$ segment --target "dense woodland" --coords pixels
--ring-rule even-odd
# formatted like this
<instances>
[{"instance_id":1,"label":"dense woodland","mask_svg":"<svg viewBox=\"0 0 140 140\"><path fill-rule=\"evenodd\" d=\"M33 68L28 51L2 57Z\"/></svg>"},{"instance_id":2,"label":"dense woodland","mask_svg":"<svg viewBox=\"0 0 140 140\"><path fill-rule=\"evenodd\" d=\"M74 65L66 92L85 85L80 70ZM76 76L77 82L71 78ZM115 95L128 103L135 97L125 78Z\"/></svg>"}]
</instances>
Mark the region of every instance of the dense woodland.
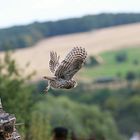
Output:
<instances>
[{"instance_id":1,"label":"dense woodland","mask_svg":"<svg viewBox=\"0 0 140 140\"><path fill-rule=\"evenodd\" d=\"M41 22L43 23L35 22L34 23L24 26L15 26L10 28L4 29L0 29L0 50L4 50L11 49L28 47L34 44L38 41L44 38L46 38L57 35L67 34L72 33L83 32L92 30L96 30L101 28L113 26L118 25L133 23L140 22L140 14L128 13L130 14L119 13L121 14L106 14L90 15L79 18L74 18L62 20L55 21Z\"/></svg>"}]
</instances>

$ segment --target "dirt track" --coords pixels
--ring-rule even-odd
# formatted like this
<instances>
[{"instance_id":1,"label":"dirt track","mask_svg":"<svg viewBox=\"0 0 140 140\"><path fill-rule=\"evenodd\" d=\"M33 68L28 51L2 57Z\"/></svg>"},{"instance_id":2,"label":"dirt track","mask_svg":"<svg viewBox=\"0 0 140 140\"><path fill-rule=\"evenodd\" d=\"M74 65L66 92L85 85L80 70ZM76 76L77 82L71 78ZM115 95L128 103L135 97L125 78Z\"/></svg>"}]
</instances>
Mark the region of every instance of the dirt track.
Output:
<instances>
[{"instance_id":1,"label":"dirt track","mask_svg":"<svg viewBox=\"0 0 140 140\"><path fill-rule=\"evenodd\" d=\"M140 22L139 24L135 24L120 26L102 29L101 29L97 31L93 31L84 33L80 33L68 35L53 37L42 41L37 43L35 46L29 48L23 49L18 50L14 52L13 56L17 61L17 62L21 68L25 68L25 66L29 61L30 63L30 67L26 70L26 74L34 70L38 73L34 76L34 80L40 79L44 75L48 73L48 64L49 54L50 50L54 50L56 51L64 58L65 54L73 47L76 46L80 46L85 47L88 52L88 54L98 54L105 51L112 50L120 49L120 48L140 46ZM0 56L4 55L0 52Z\"/></svg>"}]
</instances>

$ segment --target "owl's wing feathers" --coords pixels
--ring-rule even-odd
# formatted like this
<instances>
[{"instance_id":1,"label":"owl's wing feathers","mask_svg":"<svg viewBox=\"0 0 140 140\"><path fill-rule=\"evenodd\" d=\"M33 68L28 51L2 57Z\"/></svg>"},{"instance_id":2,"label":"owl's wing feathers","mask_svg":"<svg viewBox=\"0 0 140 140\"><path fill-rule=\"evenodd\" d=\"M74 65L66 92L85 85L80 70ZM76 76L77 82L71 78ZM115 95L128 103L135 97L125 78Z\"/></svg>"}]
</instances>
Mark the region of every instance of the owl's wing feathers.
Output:
<instances>
[{"instance_id":1,"label":"owl's wing feathers","mask_svg":"<svg viewBox=\"0 0 140 140\"><path fill-rule=\"evenodd\" d=\"M56 52L52 51L50 52L50 56L49 67L51 72L54 73L58 66L59 66L59 62L60 56L58 56Z\"/></svg>"},{"instance_id":2,"label":"owl's wing feathers","mask_svg":"<svg viewBox=\"0 0 140 140\"><path fill-rule=\"evenodd\" d=\"M78 47L74 47L67 55L65 59L64 59L56 70L55 75L56 77L61 78L66 80L70 80L81 68L85 62L85 58L86 60L87 53L84 48Z\"/></svg>"}]
</instances>

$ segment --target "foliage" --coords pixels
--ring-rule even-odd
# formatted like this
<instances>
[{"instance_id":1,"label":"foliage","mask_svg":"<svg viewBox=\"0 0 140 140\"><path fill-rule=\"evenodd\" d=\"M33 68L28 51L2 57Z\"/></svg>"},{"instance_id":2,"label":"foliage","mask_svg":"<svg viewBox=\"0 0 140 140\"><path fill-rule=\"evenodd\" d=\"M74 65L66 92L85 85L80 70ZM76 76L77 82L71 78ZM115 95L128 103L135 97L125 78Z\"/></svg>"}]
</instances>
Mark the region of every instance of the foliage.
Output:
<instances>
[{"instance_id":1,"label":"foliage","mask_svg":"<svg viewBox=\"0 0 140 140\"><path fill-rule=\"evenodd\" d=\"M23 72L17 66L15 61L10 57L9 53L7 53L2 61L1 58L0 65L0 96L2 99L4 108L8 112L15 114L18 122L25 122L25 127L26 131L19 131L25 134L24 135L26 140L33 140L50 139L51 129L53 127L62 125L68 128L72 131L75 131L79 137L88 137L93 133L97 136L98 140L100 140L103 135L109 140L119 140L123 139L120 133L126 136L130 136L133 132L140 129L139 123L140 121L140 114L139 110L140 106L140 86L139 81L136 87L130 86L118 89L93 89L94 83L86 84L80 83L76 88L69 90L50 90L50 93L47 95L39 94L43 91L44 87L44 83L40 82L38 87L35 89L31 84L27 84L27 80L31 76L23 77ZM133 54L131 50L127 50L128 58L127 65L131 64L134 66L133 62L139 54L137 49L133 49ZM115 55L112 52L110 56L105 54L105 60L110 60L109 65L117 63L110 58L114 58ZM140 66L137 64L136 68ZM50 94L54 95L52 96L48 95Z\"/></svg>"},{"instance_id":2,"label":"foliage","mask_svg":"<svg viewBox=\"0 0 140 140\"><path fill-rule=\"evenodd\" d=\"M114 77L119 76L121 78L125 79L128 72L132 72L136 75L135 76L137 80L139 76L140 66L140 64L139 63L135 64L134 63L135 60L139 60L139 56L140 48L138 47L132 47L134 48L129 48L121 50L106 52L102 54L101 55L104 61L104 63L100 65L96 65L96 67L86 67L80 71L79 75L83 75L81 76L88 78L92 80L93 78L106 77ZM119 54L127 54L127 61L123 61L123 63L120 63L116 62L116 56Z\"/></svg>"},{"instance_id":3,"label":"foliage","mask_svg":"<svg viewBox=\"0 0 140 140\"><path fill-rule=\"evenodd\" d=\"M42 115L40 112L34 110L33 112L32 110L31 116L31 120L30 118L31 122L30 125L31 125L29 130L28 139L33 140L41 140L45 139L50 140L51 138L51 130L49 122L49 119L45 116L44 112Z\"/></svg>"},{"instance_id":4,"label":"foliage","mask_svg":"<svg viewBox=\"0 0 140 140\"><path fill-rule=\"evenodd\" d=\"M38 114L44 118L48 118L50 119L50 123L52 127L61 126L68 128L68 130L72 132L72 131L76 133L77 136L82 137L86 137L86 138L93 134L95 134L98 140L99 139L100 140L102 136L103 136L109 140L113 140L112 139L116 140L121 139L121 137L118 132L113 119L109 113L110 112L103 112L96 106L90 106L79 103L74 102L65 97L53 97L48 95L44 101L37 104L36 107ZM37 122L37 124L39 123L40 125L35 129L40 129L40 127L43 127L42 129L43 129L45 124L43 126L41 125L42 123ZM47 130L48 129L44 129L45 133Z\"/></svg>"},{"instance_id":5,"label":"foliage","mask_svg":"<svg viewBox=\"0 0 140 140\"><path fill-rule=\"evenodd\" d=\"M126 74L126 79L129 81L131 81L135 79L136 78L136 74L134 72L130 71Z\"/></svg>"},{"instance_id":6,"label":"foliage","mask_svg":"<svg viewBox=\"0 0 140 140\"><path fill-rule=\"evenodd\" d=\"M134 132L139 130L140 128L138 121L139 123L140 121L140 114L139 110L140 106L140 83L138 83L138 85L134 87L132 85L130 88L130 86L118 89L107 89L109 88L101 89L95 89L87 87L89 85L82 84L78 86L75 90L63 91L57 91L57 95L57 97L59 93L62 96L67 96L72 100L83 104L87 104L89 106L96 105L105 111L109 111L113 116L120 132L124 135L129 136ZM53 92L55 91L51 91L53 95L54 95L56 96ZM93 83L92 88L94 85Z\"/></svg>"},{"instance_id":7,"label":"foliage","mask_svg":"<svg viewBox=\"0 0 140 140\"><path fill-rule=\"evenodd\" d=\"M124 52L117 54L116 57L116 61L119 63L125 62L127 59L127 54Z\"/></svg>"},{"instance_id":8,"label":"foliage","mask_svg":"<svg viewBox=\"0 0 140 140\"><path fill-rule=\"evenodd\" d=\"M5 50L9 49L22 48L30 46L34 44L38 41L44 38L52 36L66 34L94 30L106 27L131 23L140 22L140 14L132 13L126 14L122 13L118 14L113 14L107 13L109 14L102 14L94 15L90 15L79 18L74 18L62 20L51 22L45 22L41 23L37 22L30 24L26 26L16 26L9 28L0 30L0 50Z\"/></svg>"},{"instance_id":9,"label":"foliage","mask_svg":"<svg viewBox=\"0 0 140 140\"><path fill-rule=\"evenodd\" d=\"M26 127L26 124L29 119L31 110L32 110L32 105L33 103L31 99L32 97L32 93L33 89L32 86L27 85L26 82L28 79L32 74L27 76L28 77L23 78L21 74L24 71L20 71L18 67L17 66L15 61L11 59L11 57L9 53L6 53L5 58L0 60L0 97L2 100L4 108L6 111L7 112L16 114L17 122L24 122Z\"/></svg>"},{"instance_id":10,"label":"foliage","mask_svg":"<svg viewBox=\"0 0 140 140\"><path fill-rule=\"evenodd\" d=\"M99 65L99 63L97 59L95 59L97 58L93 56L89 56L85 65L87 67L91 67Z\"/></svg>"}]
</instances>

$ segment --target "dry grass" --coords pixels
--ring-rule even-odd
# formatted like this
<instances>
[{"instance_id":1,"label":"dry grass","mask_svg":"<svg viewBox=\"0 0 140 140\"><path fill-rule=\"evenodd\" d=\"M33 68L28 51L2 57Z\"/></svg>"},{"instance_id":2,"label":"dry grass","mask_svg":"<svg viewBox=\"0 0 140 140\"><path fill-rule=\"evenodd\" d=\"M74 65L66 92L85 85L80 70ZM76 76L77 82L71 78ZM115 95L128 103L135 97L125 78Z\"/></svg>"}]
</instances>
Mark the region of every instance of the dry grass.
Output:
<instances>
[{"instance_id":1,"label":"dry grass","mask_svg":"<svg viewBox=\"0 0 140 140\"><path fill-rule=\"evenodd\" d=\"M34 70L38 73L34 76L34 80L37 80L41 78L49 72L48 69L49 51L54 50L59 53L58 54L62 55L62 59L68 51L73 47L76 46L80 46L85 47L88 52L88 54L98 54L102 52L110 50L114 50L127 47L140 46L140 24L131 24L129 25L119 26L115 27L107 28L89 32L73 34L70 35L58 36L43 40L39 42L34 46L29 48L23 49L18 50L14 52L13 57L13 58L17 60L17 62L21 68L25 68L25 66L29 61L30 63L30 67L26 70L26 74ZM3 56L3 53L0 53L0 56Z\"/></svg>"}]
</instances>

